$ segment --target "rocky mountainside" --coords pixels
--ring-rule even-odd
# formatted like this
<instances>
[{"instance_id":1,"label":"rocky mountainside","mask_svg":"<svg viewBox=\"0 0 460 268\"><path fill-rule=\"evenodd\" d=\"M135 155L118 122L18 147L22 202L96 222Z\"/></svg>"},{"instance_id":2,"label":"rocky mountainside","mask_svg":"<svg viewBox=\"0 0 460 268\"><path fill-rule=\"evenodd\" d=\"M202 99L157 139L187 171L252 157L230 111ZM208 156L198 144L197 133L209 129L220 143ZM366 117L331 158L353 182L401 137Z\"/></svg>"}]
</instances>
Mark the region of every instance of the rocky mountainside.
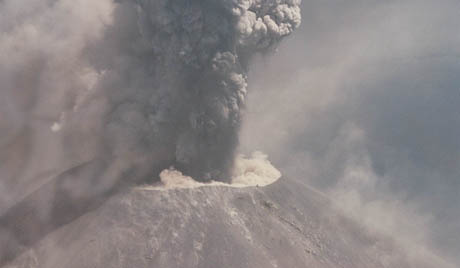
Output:
<instances>
[{"instance_id":1,"label":"rocky mountainside","mask_svg":"<svg viewBox=\"0 0 460 268\"><path fill-rule=\"evenodd\" d=\"M224 186L210 186L186 189L175 189L163 190L152 187L137 187L109 198L104 204L46 235L31 247L4 266L7 267L74 268L95 267L131 267L135 268L152 267L198 267L202 268L229 267L315 267L319 268L334 267L366 268L375 267L444 267L440 260L433 258L412 258L392 239L369 231L352 220L340 215L333 207L327 198L295 181L284 178L266 187L233 188Z\"/></svg>"}]
</instances>

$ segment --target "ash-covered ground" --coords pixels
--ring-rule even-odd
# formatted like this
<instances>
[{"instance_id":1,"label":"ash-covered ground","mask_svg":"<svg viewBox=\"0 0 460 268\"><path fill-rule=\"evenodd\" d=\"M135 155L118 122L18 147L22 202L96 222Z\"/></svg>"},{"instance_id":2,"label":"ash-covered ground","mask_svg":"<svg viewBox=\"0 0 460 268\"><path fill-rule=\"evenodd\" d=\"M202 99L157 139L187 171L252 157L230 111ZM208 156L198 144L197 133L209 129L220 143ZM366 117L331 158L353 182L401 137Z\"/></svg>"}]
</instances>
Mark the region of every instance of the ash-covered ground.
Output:
<instances>
[{"instance_id":1,"label":"ash-covered ground","mask_svg":"<svg viewBox=\"0 0 460 268\"><path fill-rule=\"evenodd\" d=\"M366 268L379 267L437 267L451 267L438 258L428 253L414 255L392 238L373 232L351 219L342 216L334 207L329 199L295 180L283 178L266 187L235 188L222 185L164 190L141 186L112 197L100 207L83 215L49 234L4 267L56 268L61 267L121 267L125 268L160 267L251 267L315 267L319 268L332 267Z\"/></svg>"}]
</instances>

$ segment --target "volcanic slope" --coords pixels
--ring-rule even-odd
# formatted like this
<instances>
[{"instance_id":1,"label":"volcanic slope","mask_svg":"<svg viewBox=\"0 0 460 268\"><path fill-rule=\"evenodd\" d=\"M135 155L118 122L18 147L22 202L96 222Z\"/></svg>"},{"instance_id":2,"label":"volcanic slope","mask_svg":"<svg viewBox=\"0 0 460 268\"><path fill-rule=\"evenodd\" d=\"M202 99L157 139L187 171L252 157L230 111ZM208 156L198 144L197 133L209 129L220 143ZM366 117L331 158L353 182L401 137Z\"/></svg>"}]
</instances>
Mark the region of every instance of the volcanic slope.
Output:
<instances>
[{"instance_id":1,"label":"volcanic slope","mask_svg":"<svg viewBox=\"0 0 460 268\"><path fill-rule=\"evenodd\" d=\"M450 267L440 259L429 255L412 257L394 239L369 231L354 221L341 215L334 209L330 199L292 179L282 178L275 183L265 187L234 188L221 185L201 187L163 190L153 187L136 187L113 196L98 208L85 214L68 224L50 233L29 249L9 263L4 267L39 267L43 268L128 267L138 268L149 267L198 267L202 268L231 267L290 267L315 267L319 268L334 267L364 268L379 267Z\"/></svg>"}]
</instances>

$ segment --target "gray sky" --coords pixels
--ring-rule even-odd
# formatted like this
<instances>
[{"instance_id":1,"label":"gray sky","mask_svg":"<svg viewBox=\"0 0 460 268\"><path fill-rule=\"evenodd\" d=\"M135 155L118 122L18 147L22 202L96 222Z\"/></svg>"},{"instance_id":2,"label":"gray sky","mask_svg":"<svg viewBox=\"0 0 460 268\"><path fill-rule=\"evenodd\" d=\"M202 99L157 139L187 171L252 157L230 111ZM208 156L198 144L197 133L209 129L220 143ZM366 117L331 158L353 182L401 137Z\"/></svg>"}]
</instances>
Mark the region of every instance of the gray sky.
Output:
<instances>
[{"instance_id":1,"label":"gray sky","mask_svg":"<svg viewBox=\"0 0 460 268\"><path fill-rule=\"evenodd\" d=\"M323 1L303 1L303 20L301 29L282 45L275 56L258 60L251 75L248 110L242 136L242 150L265 150L287 176L303 180L327 192L342 203L343 208L352 211L373 225L380 225L396 236L406 236L417 243L421 241L440 254L454 259L460 248L460 146L460 77L460 35L458 31L460 20L460 1L352 1L327 0Z\"/></svg>"}]
</instances>

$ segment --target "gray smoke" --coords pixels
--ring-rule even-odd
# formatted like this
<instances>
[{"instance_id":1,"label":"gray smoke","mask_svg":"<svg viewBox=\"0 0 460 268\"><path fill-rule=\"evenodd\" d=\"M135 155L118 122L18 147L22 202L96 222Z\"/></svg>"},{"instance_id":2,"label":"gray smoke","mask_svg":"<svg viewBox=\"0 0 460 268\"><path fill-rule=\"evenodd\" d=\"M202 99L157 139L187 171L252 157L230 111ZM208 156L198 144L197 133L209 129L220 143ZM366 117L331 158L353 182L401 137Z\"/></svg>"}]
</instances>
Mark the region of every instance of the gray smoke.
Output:
<instances>
[{"instance_id":1,"label":"gray smoke","mask_svg":"<svg viewBox=\"0 0 460 268\"><path fill-rule=\"evenodd\" d=\"M19 176L25 180L47 170L60 169L90 159L103 159L107 162L122 161L124 167L142 167L147 175L156 176L155 172L173 165L199 180L228 180L238 140L238 133L247 90L247 72L252 55L271 51L282 38L290 34L300 23L300 0L264 1L230 0L208 1L179 0L93 1L18 1L7 0L0 2L1 58L3 64L0 68L2 113L0 124L2 135L0 143L2 164L0 171L4 181L18 181Z\"/></svg>"},{"instance_id":2,"label":"gray smoke","mask_svg":"<svg viewBox=\"0 0 460 268\"><path fill-rule=\"evenodd\" d=\"M460 2L453 0L427 1L412 0L392 1L364 0L350 1L328 0L324 1L303 1L302 6L303 24L290 40L282 44L279 53L268 59L261 60L251 69L250 82L254 86L248 96L248 106L241 137L241 147L250 151L257 147L268 153L285 177L302 180L331 195L345 211L375 229L384 230L398 239L407 239L453 261L460 267L460 211L458 207L460 200L460 119L459 106L460 40L458 32Z\"/></svg>"},{"instance_id":3,"label":"gray smoke","mask_svg":"<svg viewBox=\"0 0 460 268\"><path fill-rule=\"evenodd\" d=\"M159 171L172 166L200 181L230 180L247 89L247 74L252 55L271 52L282 39L300 25L300 0L97 0L0 0L0 137L0 266L40 240L43 236L96 207L127 183L141 183L158 179Z\"/></svg>"},{"instance_id":4,"label":"gray smoke","mask_svg":"<svg viewBox=\"0 0 460 268\"><path fill-rule=\"evenodd\" d=\"M104 140L100 144L107 146L111 155L121 156L134 153L141 157L149 157L154 165L161 163L160 169L172 164L199 180L228 179L238 140L238 133L247 90L247 74L248 62L254 53L267 51L300 25L299 1L140 1L122 3L117 11L123 16L133 16L130 30L114 36L110 36L88 50L94 64L103 75L97 85L98 89L87 97L90 102L84 106L97 106L102 97L107 108L95 117L104 119L102 133ZM104 51L115 42L120 42L120 37L131 42L115 48L112 53ZM114 32L118 26L117 21L113 27ZM115 62L110 58L116 54ZM76 116L80 121L82 116Z\"/></svg>"},{"instance_id":5,"label":"gray smoke","mask_svg":"<svg viewBox=\"0 0 460 268\"><path fill-rule=\"evenodd\" d=\"M188 173L203 180L229 178L228 170L232 165L241 118L241 109L244 105L247 87L246 72L251 54L266 51L300 24L299 1L138 1L136 6L141 39L152 46L147 52L150 59L145 63L144 70L150 77L154 77L153 82L140 99L134 101L133 108L139 110L143 107L149 124L146 145L152 151L165 151L164 158L172 160ZM125 105L126 100L123 96L121 107ZM159 141L166 139L160 146ZM126 114L122 109L119 114Z\"/></svg>"}]
</instances>

